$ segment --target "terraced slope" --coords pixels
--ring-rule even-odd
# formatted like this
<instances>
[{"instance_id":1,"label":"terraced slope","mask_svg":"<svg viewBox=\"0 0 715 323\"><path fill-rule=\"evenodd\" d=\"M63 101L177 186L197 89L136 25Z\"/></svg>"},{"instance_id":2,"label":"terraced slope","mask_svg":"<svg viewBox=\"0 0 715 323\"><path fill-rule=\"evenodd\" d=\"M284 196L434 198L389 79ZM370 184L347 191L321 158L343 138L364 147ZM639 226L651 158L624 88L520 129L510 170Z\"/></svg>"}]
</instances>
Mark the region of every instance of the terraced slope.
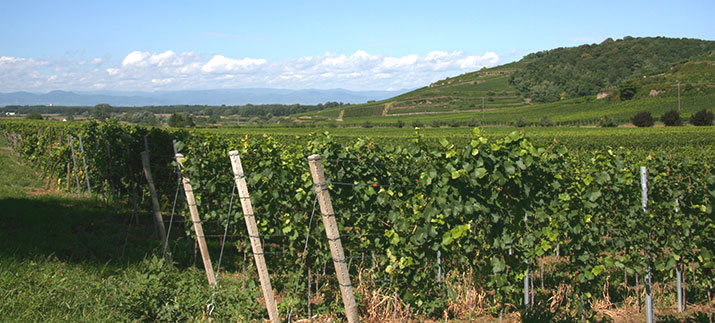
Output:
<instances>
[{"instance_id":1,"label":"terraced slope","mask_svg":"<svg viewBox=\"0 0 715 323\"><path fill-rule=\"evenodd\" d=\"M325 110L316 113L304 115L312 115L320 119L337 119L342 112L344 120L359 117L397 116L447 113L463 111L475 111L511 108L529 105L529 100L521 96L515 88L509 84L510 75L520 67L521 62L519 62L468 73L438 81L427 86L399 96L386 100Z\"/></svg>"},{"instance_id":2,"label":"terraced slope","mask_svg":"<svg viewBox=\"0 0 715 323\"><path fill-rule=\"evenodd\" d=\"M600 117L608 115L623 123L638 111L651 111L656 117L668 110L677 108L678 81L681 85L682 113L684 117L700 109L712 109L715 83L715 42L689 39L653 38L627 38L622 40L608 40L598 44L556 49L528 55L520 61L444 79L408 93L386 100L342 107L297 115L301 122L338 122L344 125L357 125L369 122L375 124L395 124L399 120L409 123L419 120L430 126L432 122L453 123L509 124L519 118L533 123L545 116L560 124L573 124L596 123ZM575 90L571 89L576 83L583 84ZM612 69L610 62L620 67ZM555 65L545 64L549 62L561 62ZM606 99L596 99L598 93ZM589 77L576 77L575 73ZM535 93L540 95L531 97Z\"/></svg>"}]
</instances>

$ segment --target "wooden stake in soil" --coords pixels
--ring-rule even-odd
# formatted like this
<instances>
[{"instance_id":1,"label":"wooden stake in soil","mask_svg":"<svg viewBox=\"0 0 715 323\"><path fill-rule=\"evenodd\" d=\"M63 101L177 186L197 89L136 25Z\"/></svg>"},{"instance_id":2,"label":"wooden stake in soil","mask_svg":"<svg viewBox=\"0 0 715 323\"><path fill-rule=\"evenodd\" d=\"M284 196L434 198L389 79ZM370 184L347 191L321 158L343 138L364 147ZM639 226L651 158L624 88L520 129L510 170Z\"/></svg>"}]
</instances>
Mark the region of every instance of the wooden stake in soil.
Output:
<instances>
[{"instance_id":1,"label":"wooden stake in soil","mask_svg":"<svg viewBox=\"0 0 715 323\"><path fill-rule=\"evenodd\" d=\"M81 193L81 187L77 173L77 165L74 148L73 147L73 143L72 136L68 134L68 140L71 150L73 165L74 177L76 182L78 195L82 194Z\"/></svg>"},{"instance_id":2,"label":"wooden stake in soil","mask_svg":"<svg viewBox=\"0 0 715 323\"><path fill-rule=\"evenodd\" d=\"M261 240L259 235L253 210L239 154L236 150L228 152L240 201L254 257L261 284L266 306L271 322L276 323L280 321L278 314L270 279L265 260Z\"/></svg>"},{"instance_id":3,"label":"wooden stake in soil","mask_svg":"<svg viewBox=\"0 0 715 323\"><path fill-rule=\"evenodd\" d=\"M151 171L149 159L147 151L143 151L141 155L144 173L150 190L150 195L154 216L154 220L155 224L158 228L158 232L163 245L163 254L168 264L171 264L171 257L169 252L168 241L161 212Z\"/></svg>"},{"instance_id":4,"label":"wooden stake in soil","mask_svg":"<svg viewBox=\"0 0 715 323\"><path fill-rule=\"evenodd\" d=\"M66 167L66 173L65 190L69 192L70 186L70 179L71 175L70 168L70 164L71 163L67 162Z\"/></svg>"},{"instance_id":5,"label":"wooden stake in soil","mask_svg":"<svg viewBox=\"0 0 715 323\"><path fill-rule=\"evenodd\" d=\"M87 187L88 195L91 199L92 193L90 183L88 170L86 161L85 152L84 150L82 141L81 136L78 135L80 151L81 152L84 170L84 175Z\"/></svg>"},{"instance_id":6,"label":"wooden stake in soil","mask_svg":"<svg viewBox=\"0 0 715 323\"><path fill-rule=\"evenodd\" d=\"M111 155L110 146L108 141L105 141L105 149L107 160L107 171L108 175L107 182L110 187L111 192L113 201L114 209L114 213L118 213L118 194L115 188L114 182L114 178L111 165L112 160Z\"/></svg>"},{"instance_id":7,"label":"wooden stake in soil","mask_svg":"<svg viewBox=\"0 0 715 323\"><path fill-rule=\"evenodd\" d=\"M677 294L678 312L678 313L682 313L683 309L682 292L682 273L679 265L676 265Z\"/></svg>"},{"instance_id":8,"label":"wooden stake in soil","mask_svg":"<svg viewBox=\"0 0 715 323\"><path fill-rule=\"evenodd\" d=\"M333 209L320 156L316 154L308 157L310 169L322 216L323 224L325 228L328 241L340 288L348 322L359 322L359 315L355 300L347 266Z\"/></svg>"},{"instance_id":9,"label":"wooden stake in soil","mask_svg":"<svg viewBox=\"0 0 715 323\"><path fill-rule=\"evenodd\" d=\"M642 312L641 311L641 299L640 290L639 277L638 273L635 273L636 287L637 303L638 313Z\"/></svg>"},{"instance_id":10,"label":"wooden stake in soil","mask_svg":"<svg viewBox=\"0 0 715 323\"><path fill-rule=\"evenodd\" d=\"M202 258L204 267L209 284L213 285L216 283L213 269L210 257L205 240L204 234L195 199L189 178L182 176L182 182L186 198L194 228L196 234L196 238ZM176 154L175 157L178 164L183 167L184 156L181 154Z\"/></svg>"}]
</instances>

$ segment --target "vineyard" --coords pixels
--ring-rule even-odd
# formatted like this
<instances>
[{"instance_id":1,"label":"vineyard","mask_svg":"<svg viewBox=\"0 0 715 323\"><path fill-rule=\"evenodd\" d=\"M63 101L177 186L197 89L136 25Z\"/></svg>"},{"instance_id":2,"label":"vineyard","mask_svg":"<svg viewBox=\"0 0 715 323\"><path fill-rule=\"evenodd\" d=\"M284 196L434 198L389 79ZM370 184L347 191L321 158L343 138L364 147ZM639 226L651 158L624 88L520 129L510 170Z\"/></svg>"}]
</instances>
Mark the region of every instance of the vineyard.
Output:
<instances>
[{"instance_id":1,"label":"vineyard","mask_svg":"<svg viewBox=\"0 0 715 323\"><path fill-rule=\"evenodd\" d=\"M715 178L712 146L642 151L621 148L577 149L554 142L533 143L523 133L513 132L499 139L488 138L477 128L464 140L429 139L419 134L403 141L339 140L325 133L284 140L267 136L238 136L226 133L176 131L120 125L114 122L54 123L39 121L2 121L0 128L7 142L59 189L91 197L128 222L124 248L139 248L139 220L148 224L152 215L151 196L139 154L146 152L168 237L167 248L174 268L201 267L195 242L205 238L215 285L201 285L211 297L197 301L185 294L197 288L174 282L175 291L135 293L123 307L136 320L173 320L212 317L219 320L256 320L269 318L253 257L265 259L281 320L345 318L344 296L348 288L354 295L360 317L366 320L507 318L540 321L606 317L614 309L627 309L635 315L652 309L658 317L676 316L682 310L694 308L693 318L706 319L715 280L713 257ZM180 181L188 179L204 232L198 236L189 214L193 205ZM161 241L157 239L143 251L155 257L157 278L165 269ZM324 170L325 182L318 182L308 164L310 155ZM229 152L237 150L243 173L233 173ZM326 212L316 195L327 192L334 212ZM337 223L338 236L326 236L328 219ZM246 218L254 217L258 234L249 236ZM348 283L335 277L340 266L348 270ZM235 185L244 178L250 198ZM253 212L245 213L244 200L250 200ZM251 244L259 241L263 249L258 255ZM343 258L336 258L335 243L340 244ZM176 152L186 158L177 164Z\"/></svg>"}]
</instances>

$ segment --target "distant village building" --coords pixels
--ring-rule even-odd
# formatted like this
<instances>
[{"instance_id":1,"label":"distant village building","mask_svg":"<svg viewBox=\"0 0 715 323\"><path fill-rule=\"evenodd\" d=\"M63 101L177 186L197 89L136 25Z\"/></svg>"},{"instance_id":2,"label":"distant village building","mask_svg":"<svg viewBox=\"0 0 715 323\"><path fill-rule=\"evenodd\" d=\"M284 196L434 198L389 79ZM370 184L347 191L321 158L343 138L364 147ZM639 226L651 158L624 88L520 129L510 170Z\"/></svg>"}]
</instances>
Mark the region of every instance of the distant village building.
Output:
<instances>
[{"instance_id":1,"label":"distant village building","mask_svg":"<svg viewBox=\"0 0 715 323\"><path fill-rule=\"evenodd\" d=\"M601 92L599 93L598 93L596 98L599 99L603 99L608 97L609 95L609 93L607 92Z\"/></svg>"},{"instance_id":2,"label":"distant village building","mask_svg":"<svg viewBox=\"0 0 715 323\"><path fill-rule=\"evenodd\" d=\"M16 115L16 112L5 112L5 115L8 116L12 116Z\"/></svg>"},{"instance_id":3,"label":"distant village building","mask_svg":"<svg viewBox=\"0 0 715 323\"><path fill-rule=\"evenodd\" d=\"M648 95L652 97L657 96L663 92L665 91L661 91L653 89L652 89Z\"/></svg>"}]
</instances>

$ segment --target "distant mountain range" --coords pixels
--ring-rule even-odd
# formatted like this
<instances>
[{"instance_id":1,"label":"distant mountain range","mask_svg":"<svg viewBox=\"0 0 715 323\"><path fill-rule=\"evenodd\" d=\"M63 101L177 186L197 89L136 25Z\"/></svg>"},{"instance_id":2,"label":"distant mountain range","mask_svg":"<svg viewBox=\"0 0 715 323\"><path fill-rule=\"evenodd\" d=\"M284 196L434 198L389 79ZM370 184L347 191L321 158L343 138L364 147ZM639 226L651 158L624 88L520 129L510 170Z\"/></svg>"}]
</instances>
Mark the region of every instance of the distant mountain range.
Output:
<instances>
[{"instance_id":1,"label":"distant mountain range","mask_svg":"<svg viewBox=\"0 0 715 323\"><path fill-rule=\"evenodd\" d=\"M353 91L342 89L330 89L326 90L316 89L293 90L285 89L254 88L238 89L194 90L143 92L100 91L84 92L52 91L44 94L24 92L0 93L0 106L17 105L43 105L70 106L93 106L101 103L105 103L115 106L181 105L223 105L268 104L316 104L330 101L348 103L364 103L370 100L383 100L410 91L410 89L394 91Z\"/></svg>"}]
</instances>

